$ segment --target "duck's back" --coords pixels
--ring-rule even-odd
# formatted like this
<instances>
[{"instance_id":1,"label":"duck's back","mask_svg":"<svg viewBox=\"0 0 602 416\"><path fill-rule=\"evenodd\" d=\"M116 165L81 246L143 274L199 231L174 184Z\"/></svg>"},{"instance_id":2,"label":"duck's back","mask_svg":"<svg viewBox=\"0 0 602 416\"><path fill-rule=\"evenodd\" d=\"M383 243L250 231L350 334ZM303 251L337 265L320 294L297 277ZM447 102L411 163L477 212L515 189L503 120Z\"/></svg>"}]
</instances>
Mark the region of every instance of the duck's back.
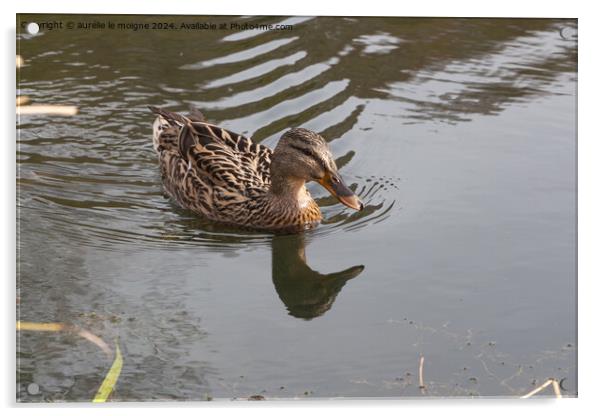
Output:
<instances>
[{"instance_id":1,"label":"duck's back","mask_svg":"<svg viewBox=\"0 0 602 416\"><path fill-rule=\"evenodd\" d=\"M206 122L201 113L197 111L187 118L178 114L155 108L151 108L158 116L153 126L153 142L159 158L163 182L166 192L182 206L213 220L244 225L252 221L254 216L262 210L262 204L270 186L270 175L269 170L272 152L270 148L254 143L243 135L236 134Z\"/></svg>"}]
</instances>

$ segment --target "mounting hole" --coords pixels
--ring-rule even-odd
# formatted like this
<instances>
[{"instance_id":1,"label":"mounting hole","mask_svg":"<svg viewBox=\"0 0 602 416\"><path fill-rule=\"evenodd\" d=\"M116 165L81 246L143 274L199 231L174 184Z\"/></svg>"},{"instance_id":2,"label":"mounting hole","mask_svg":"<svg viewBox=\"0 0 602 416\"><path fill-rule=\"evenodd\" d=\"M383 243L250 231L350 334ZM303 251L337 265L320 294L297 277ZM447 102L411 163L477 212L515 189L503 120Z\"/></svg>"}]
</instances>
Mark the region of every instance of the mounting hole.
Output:
<instances>
[{"instance_id":1,"label":"mounting hole","mask_svg":"<svg viewBox=\"0 0 602 416\"><path fill-rule=\"evenodd\" d=\"M40 28L38 24L34 22L31 22L27 24L26 29L29 34L34 35L38 33Z\"/></svg>"}]
</instances>

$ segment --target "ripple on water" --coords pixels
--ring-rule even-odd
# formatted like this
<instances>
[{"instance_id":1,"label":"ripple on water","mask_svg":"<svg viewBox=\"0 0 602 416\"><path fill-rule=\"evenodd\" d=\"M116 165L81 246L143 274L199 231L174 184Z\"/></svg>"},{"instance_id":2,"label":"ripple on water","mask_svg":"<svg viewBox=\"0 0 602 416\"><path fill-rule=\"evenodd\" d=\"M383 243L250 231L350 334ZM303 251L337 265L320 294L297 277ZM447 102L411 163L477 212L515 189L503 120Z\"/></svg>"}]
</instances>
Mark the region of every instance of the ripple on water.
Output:
<instances>
[{"instance_id":1,"label":"ripple on water","mask_svg":"<svg viewBox=\"0 0 602 416\"><path fill-rule=\"evenodd\" d=\"M459 46L436 66L416 59L410 52L430 43L443 50L447 39L406 38L389 26L362 30L352 19L343 19L335 30L326 30L320 38L311 37L312 42L323 42L318 50L307 41L317 20L313 17L267 18L254 21L296 25L293 32L247 30L218 38L198 49L168 48L153 65L132 65L137 56L115 56L113 62L100 61L95 53L78 54L76 58L65 58L78 45L64 42L31 54L21 76L19 91L40 103L78 103L81 112L73 118L20 117L18 128L19 209L23 218L34 213L57 228L60 233L89 246L104 249L126 245L142 249L148 245L166 248L193 245L224 251L249 246L269 244L271 234L226 228L198 218L163 198L156 159L150 141L152 117L145 107L150 104L166 106L182 111L190 103L204 109L211 120L273 147L282 133L292 126L303 126L322 133L329 142L344 176L366 205L364 210L356 213L344 207L315 184L308 185L323 211L324 221L313 233L320 236L353 231L388 220L400 207L399 177L379 177L379 165L368 166L359 173L345 169L350 162L356 168L367 158L367 127L359 128L360 117L375 117L364 112L373 97L407 103L398 117L420 122L430 118L458 120L474 109L450 104L487 97L483 80L509 84L495 93L508 96L491 104L497 109L504 100L520 99L515 93L519 87L531 94L557 79L556 69L546 66L564 56L568 44L558 39L556 26L538 31L517 31L517 37L488 51L479 51L475 58ZM144 63L155 52L149 42L131 46L132 54L144 55ZM27 72L46 64L49 70L35 76ZM391 72L392 59L402 68ZM48 79L51 73L61 73L59 79ZM34 42L36 38L22 37L22 42ZM102 45L96 44L90 52L102 50ZM559 57L549 57L550 49ZM92 75L81 68L94 70Z\"/></svg>"}]
</instances>

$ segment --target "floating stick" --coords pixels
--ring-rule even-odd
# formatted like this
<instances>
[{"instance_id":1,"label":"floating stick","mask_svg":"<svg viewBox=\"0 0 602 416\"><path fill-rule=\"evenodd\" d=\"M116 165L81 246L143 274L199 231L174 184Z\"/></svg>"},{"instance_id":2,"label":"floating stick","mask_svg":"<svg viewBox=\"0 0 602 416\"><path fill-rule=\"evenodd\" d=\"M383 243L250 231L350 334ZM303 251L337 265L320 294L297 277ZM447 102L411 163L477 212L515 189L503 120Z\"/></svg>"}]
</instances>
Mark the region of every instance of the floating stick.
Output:
<instances>
[{"instance_id":1,"label":"floating stick","mask_svg":"<svg viewBox=\"0 0 602 416\"><path fill-rule=\"evenodd\" d=\"M17 331L42 331L55 332L62 331L66 329L66 325L61 323L40 323L28 322L16 321L16 327Z\"/></svg>"},{"instance_id":2,"label":"floating stick","mask_svg":"<svg viewBox=\"0 0 602 416\"><path fill-rule=\"evenodd\" d=\"M524 399L531 397L536 394L543 390L551 384L552 384L555 394L556 398L562 398L558 381L552 378L550 378L545 382L541 385L530 392L520 397Z\"/></svg>"},{"instance_id":3,"label":"floating stick","mask_svg":"<svg viewBox=\"0 0 602 416\"><path fill-rule=\"evenodd\" d=\"M78 114L78 108L75 106L51 105L29 105L27 106L17 106L16 111L17 115L32 115L39 114L62 115L67 115L69 116Z\"/></svg>"},{"instance_id":4,"label":"floating stick","mask_svg":"<svg viewBox=\"0 0 602 416\"><path fill-rule=\"evenodd\" d=\"M552 383L553 388L556 396L556 398L562 398L562 394L561 394L559 382L555 379L554 379Z\"/></svg>"}]
</instances>

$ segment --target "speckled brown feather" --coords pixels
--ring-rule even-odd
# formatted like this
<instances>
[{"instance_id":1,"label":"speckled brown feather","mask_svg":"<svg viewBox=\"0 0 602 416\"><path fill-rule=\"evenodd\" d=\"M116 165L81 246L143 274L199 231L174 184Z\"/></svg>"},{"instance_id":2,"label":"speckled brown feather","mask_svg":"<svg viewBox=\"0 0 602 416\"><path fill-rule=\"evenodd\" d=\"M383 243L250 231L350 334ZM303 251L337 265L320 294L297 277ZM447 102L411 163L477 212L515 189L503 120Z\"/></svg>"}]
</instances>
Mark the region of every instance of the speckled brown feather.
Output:
<instances>
[{"instance_id":1,"label":"speckled brown feather","mask_svg":"<svg viewBox=\"0 0 602 416\"><path fill-rule=\"evenodd\" d=\"M158 116L153 129L153 143L159 157L160 167L165 190L179 205L211 220L258 229L290 229L305 228L322 220L319 208L313 199L303 208L289 203L284 203L270 193L271 178L270 169L272 150L247 138L206 122L203 115L197 110L189 117L150 107Z\"/></svg>"}]
</instances>

